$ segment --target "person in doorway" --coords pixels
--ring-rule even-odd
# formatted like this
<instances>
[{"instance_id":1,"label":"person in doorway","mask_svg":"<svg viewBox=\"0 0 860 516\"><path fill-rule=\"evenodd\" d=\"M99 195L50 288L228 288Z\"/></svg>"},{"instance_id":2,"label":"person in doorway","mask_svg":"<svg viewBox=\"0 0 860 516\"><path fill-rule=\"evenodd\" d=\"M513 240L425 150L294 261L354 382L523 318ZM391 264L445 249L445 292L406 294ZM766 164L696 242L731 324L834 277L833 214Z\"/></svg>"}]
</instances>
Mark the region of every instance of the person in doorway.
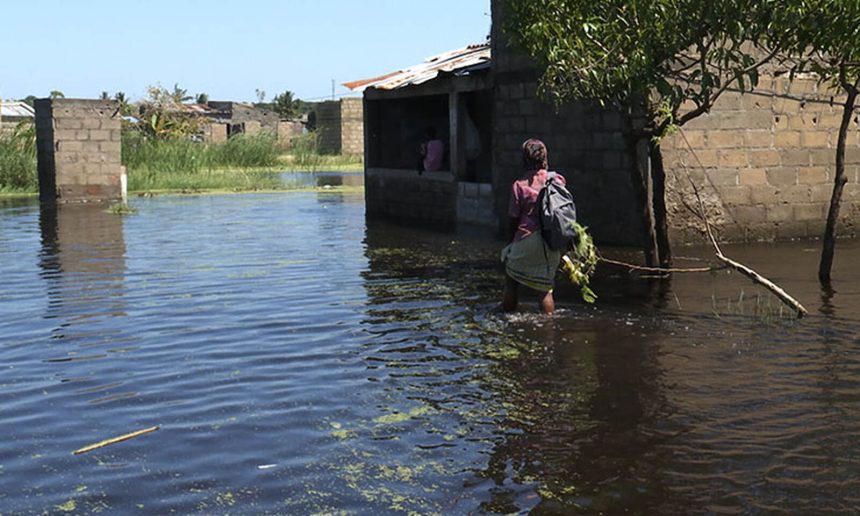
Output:
<instances>
[{"instance_id":1,"label":"person in doorway","mask_svg":"<svg viewBox=\"0 0 860 516\"><path fill-rule=\"evenodd\" d=\"M513 311L517 308L519 287L523 286L539 293L540 309L547 314L551 314L555 310L553 294L554 277L560 261L562 253L551 249L546 245L540 231L539 211L537 205L538 194L546 181L548 173L547 149L542 141L535 139L529 139L522 144L523 175L513 182L508 213L510 217L511 243L502 250L501 257L506 269L506 280L503 300L501 308L505 311ZM554 179L564 185L566 180L560 174L556 174Z\"/></svg>"},{"instance_id":2,"label":"person in doorway","mask_svg":"<svg viewBox=\"0 0 860 516\"><path fill-rule=\"evenodd\" d=\"M419 175L425 171L437 171L442 168L444 153L444 143L437 137L437 133L435 128L431 126L426 128L426 139L420 146L420 151L421 159L419 165Z\"/></svg>"}]
</instances>

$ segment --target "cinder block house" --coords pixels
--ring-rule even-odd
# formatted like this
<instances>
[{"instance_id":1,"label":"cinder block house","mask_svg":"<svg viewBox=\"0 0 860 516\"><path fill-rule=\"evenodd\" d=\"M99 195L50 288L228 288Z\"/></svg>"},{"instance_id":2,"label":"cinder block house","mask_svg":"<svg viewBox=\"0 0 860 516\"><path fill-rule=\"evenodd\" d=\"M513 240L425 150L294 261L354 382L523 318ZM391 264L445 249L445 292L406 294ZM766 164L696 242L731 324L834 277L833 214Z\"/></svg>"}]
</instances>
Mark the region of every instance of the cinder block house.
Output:
<instances>
[{"instance_id":1,"label":"cinder block house","mask_svg":"<svg viewBox=\"0 0 860 516\"><path fill-rule=\"evenodd\" d=\"M622 245L640 245L643 231L633 184L633 162L626 140L631 121L624 113L588 101L573 102L557 110L536 95L539 74L534 65L508 44L500 28L504 15L502 2L493 1L491 42L436 56L415 67L346 86L364 91L367 214L450 226L466 222L495 227L504 226L511 182L521 173L520 144L529 137L541 138L548 145L551 168L564 174L576 200L580 218L599 242ZM667 203L671 239L676 242L701 242L701 235L686 205L691 197L688 177L698 184L723 240L764 240L821 236L833 183L836 139L842 109L839 95L817 84L815 76L791 80L777 71L762 79L755 93L726 92L709 113L689 123L679 133L662 141L667 177ZM852 234L860 215L860 137L856 116L848 140L846 170L849 180L844 192L840 234ZM449 148L445 172L416 174L417 147L425 126L434 125ZM482 147L479 155L466 158L466 126L478 133Z\"/></svg>"}]
</instances>

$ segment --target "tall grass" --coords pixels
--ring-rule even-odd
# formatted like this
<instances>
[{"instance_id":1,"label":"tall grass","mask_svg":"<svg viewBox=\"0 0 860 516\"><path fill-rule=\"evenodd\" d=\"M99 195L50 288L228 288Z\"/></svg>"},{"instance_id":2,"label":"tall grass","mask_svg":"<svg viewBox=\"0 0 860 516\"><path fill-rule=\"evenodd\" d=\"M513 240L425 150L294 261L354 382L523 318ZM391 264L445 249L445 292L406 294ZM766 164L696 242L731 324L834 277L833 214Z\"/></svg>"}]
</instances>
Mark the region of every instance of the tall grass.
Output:
<instances>
[{"instance_id":1,"label":"tall grass","mask_svg":"<svg viewBox=\"0 0 860 516\"><path fill-rule=\"evenodd\" d=\"M318 147L318 132L308 132L292 139L291 149L287 156L287 166L292 169L311 171L324 170L361 170L363 162L361 156L349 155L336 155L320 154Z\"/></svg>"},{"instance_id":2,"label":"tall grass","mask_svg":"<svg viewBox=\"0 0 860 516\"><path fill-rule=\"evenodd\" d=\"M280 153L276 138L270 134L265 132L253 135L236 135L222 143L199 143L186 138L154 139L144 137L140 132L126 130L123 134L122 160L130 172L145 170L161 172L177 172L184 171L192 173L202 170L277 166Z\"/></svg>"},{"instance_id":3,"label":"tall grass","mask_svg":"<svg viewBox=\"0 0 860 516\"><path fill-rule=\"evenodd\" d=\"M203 143L184 138L154 139L132 130L123 133L122 160L128 169L129 190L193 190L230 189L269 189L279 186L278 178L263 172L250 172L244 169L278 166L280 151L275 137L267 133L252 135L237 135L222 143Z\"/></svg>"},{"instance_id":4,"label":"tall grass","mask_svg":"<svg viewBox=\"0 0 860 516\"><path fill-rule=\"evenodd\" d=\"M0 192L34 192L38 190L35 130L31 124L22 123L12 129L0 130Z\"/></svg>"}]
</instances>

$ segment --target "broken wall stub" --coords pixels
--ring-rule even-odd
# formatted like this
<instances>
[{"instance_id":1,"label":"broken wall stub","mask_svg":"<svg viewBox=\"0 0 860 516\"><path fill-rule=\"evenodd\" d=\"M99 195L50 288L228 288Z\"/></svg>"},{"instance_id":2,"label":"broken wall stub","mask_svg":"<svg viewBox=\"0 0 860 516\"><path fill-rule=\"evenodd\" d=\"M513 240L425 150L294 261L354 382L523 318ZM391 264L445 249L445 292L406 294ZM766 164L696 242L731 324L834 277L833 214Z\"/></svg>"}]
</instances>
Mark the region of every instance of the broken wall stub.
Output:
<instances>
[{"instance_id":1,"label":"broken wall stub","mask_svg":"<svg viewBox=\"0 0 860 516\"><path fill-rule=\"evenodd\" d=\"M363 98L342 98L341 103L341 154L362 155L364 150L363 109Z\"/></svg>"},{"instance_id":2,"label":"broken wall stub","mask_svg":"<svg viewBox=\"0 0 860 516\"><path fill-rule=\"evenodd\" d=\"M363 98L345 98L337 101L326 101L317 105L316 114L318 137L318 151L323 154L340 154L363 155L364 147Z\"/></svg>"},{"instance_id":3,"label":"broken wall stub","mask_svg":"<svg viewBox=\"0 0 860 516\"><path fill-rule=\"evenodd\" d=\"M316 109L317 129L317 148L319 153L324 154L336 154L340 153L341 147L341 115L340 102L336 101L326 101L318 104Z\"/></svg>"},{"instance_id":4,"label":"broken wall stub","mask_svg":"<svg viewBox=\"0 0 860 516\"><path fill-rule=\"evenodd\" d=\"M121 133L121 117L119 111L119 102L109 100L63 99L38 99L35 104L36 120L38 171L41 202L80 202L113 200L122 198Z\"/></svg>"}]
</instances>

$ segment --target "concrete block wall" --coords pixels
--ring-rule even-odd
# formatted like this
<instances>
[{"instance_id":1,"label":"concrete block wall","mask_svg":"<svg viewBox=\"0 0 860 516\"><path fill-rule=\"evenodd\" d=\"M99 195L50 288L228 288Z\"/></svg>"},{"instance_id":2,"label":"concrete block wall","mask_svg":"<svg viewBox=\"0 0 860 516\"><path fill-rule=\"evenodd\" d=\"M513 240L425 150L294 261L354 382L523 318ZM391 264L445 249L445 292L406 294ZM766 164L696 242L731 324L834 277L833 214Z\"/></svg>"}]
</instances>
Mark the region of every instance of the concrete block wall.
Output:
<instances>
[{"instance_id":1,"label":"concrete block wall","mask_svg":"<svg viewBox=\"0 0 860 516\"><path fill-rule=\"evenodd\" d=\"M337 101L328 101L318 104L316 114L318 137L318 148L320 153L327 154L342 154L363 155L364 151L363 98L345 98Z\"/></svg>"},{"instance_id":2,"label":"concrete block wall","mask_svg":"<svg viewBox=\"0 0 860 516\"><path fill-rule=\"evenodd\" d=\"M367 216L416 223L434 227L450 229L455 226L457 219L458 184L450 172L428 172L420 176L413 170L367 168L365 174L365 191Z\"/></svg>"},{"instance_id":3,"label":"concrete block wall","mask_svg":"<svg viewBox=\"0 0 860 516\"><path fill-rule=\"evenodd\" d=\"M202 131L204 141L211 143L219 143L227 141L227 124L214 122L213 123L207 124L203 126Z\"/></svg>"},{"instance_id":4,"label":"concrete block wall","mask_svg":"<svg viewBox=\"0 0 860 516\"><path fill-rule=\"evenodd\" d=\"M457 221L477 225L494 227L498 227L498 220L495 214L492 184L488 183L458 182L457 207Z\"/></svg>"},{"instance_id":5,"label":"concrete block wall","mask_svg":"<svg viewBox=\"0 0 860 516\"><path fill-rule=\"evenodd\" d=\"M547 146L550 169L561 173L565 178L576 203L579 218L600 242L622 245L638 245L642 237L642 225L636 209L637 203L631 179L632 161L625 139L626 119L619 112L605 109L595 104L581 102L570 105L557 113L554 107L537 98L537 83L533 81L521 82L515 77L512 82L497 81L494 94L493 147L493 176L496 195L496 211L502 224L507 224L507 211L512 182L522 174L521 145L527 138L540 138Z\"/></svg>"},{"instance_id":6,"label":"concrete block wall","mask_svg":"<svg viewBox=\"0 0 860 516\"><path fill-rule=\"evenodd\" d=\"M340 102L336 101L326 101L318 104L316 109L317 131L317 147L319 152L323 154L337 154L341 152L341 115Z\"/></svg>"},{"instance_id":7,"label":"concrete block wall","mask_svg":"<svg viewBox=\"0 0 860 516\"><path fill-rule=\"evenodd\" d=\"M243 125L243 130L244 134L249 135L254 135L260 133L263 127L259 121L253 120L247 120L242 123Z\"/></svg>"},{"instance_id":8,"label":"concrete block wall","mask_svg":"<svg viewBox=\"0 0 860 516\"><path fill-rule=\"evenodd\" d=\"M60 99L38 99L35 105L40 199L45 202L72 202L121 199L121 126L118 101L105 100Z\"/></svg>"},{"instance_id":9,"label":"concrete block wall","mask_svg":"<svg viewBox=\"0 0 860 516\"><path fill-rule=\"evenodd\" d=\"M686 178L691 176L701 190L706 205L724 240L767 240L812 237L819 237L823 234L834 178L836 141L842 114L841 99L838 93L819 86L813 78L802 78L790 83L786 78L764 78L754 94L730 93L720 98L709 114L692 121L679 133L663 141L664 160L667 170L667 208L670 214L672 239L676 241L701 241L701 225L683 204L695 198ZM856 114L849 128L846 157L847 184L844 190L839 235L854 235L860 216L860 133Z\"/></svg>"},{"instance_id":10,"label":"concrete block wall","mask_svg":"<svg viewBox=\"0 0 860 516\"><path fill-rule=\"evenodd\" d=\"M341 108L341 154L363 155L364 151L363 98L344 98L340 100Z\"/></svg>"},{"instance_id":11,"label":"concrete block wall","mask_svg":"<svg viewBox=\"0 0 860 516\"><path fill-rule=\"evenodd\" d=\"M293 121L279 121L277 128L277 137L279 145L286 149L292 148L292 139L303 134L303 125L301 122Z\"/></svg>"}]
</instances>

